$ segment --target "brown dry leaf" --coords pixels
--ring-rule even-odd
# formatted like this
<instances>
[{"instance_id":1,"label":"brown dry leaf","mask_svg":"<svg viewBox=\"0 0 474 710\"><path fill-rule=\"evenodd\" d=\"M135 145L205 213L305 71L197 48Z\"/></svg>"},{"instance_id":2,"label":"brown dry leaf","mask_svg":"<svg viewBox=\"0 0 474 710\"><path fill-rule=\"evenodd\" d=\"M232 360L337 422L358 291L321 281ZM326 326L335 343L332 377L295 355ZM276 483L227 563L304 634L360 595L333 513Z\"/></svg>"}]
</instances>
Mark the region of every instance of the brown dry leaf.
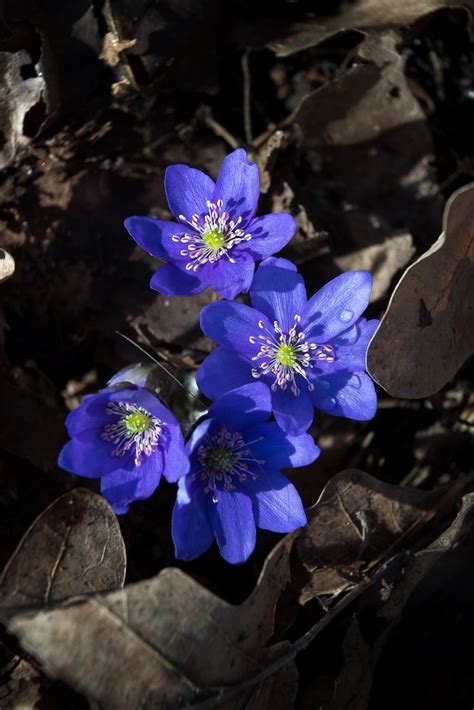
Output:
<instances>
[{"instance_id":1,"label":"brown dry leaf","mask_svg":"<svg viewBox=\"0 0 474 710\"><path fill-rule=\"evenodd\" d=\"M374 298L383 296L389 288L395 274L407 266L414 253L414 244L436 224L440 203L432 161L433 144L430 130L423 111L409 88L405 74L405 58L398 51L400 39L396 33L388 32L382 35L367 37L357 50L362 63L304 97L293 113L284 123L296 126L299 132L301 145L314 165L313 174L298 197L307 207L310 220L328 230L336 265L340 268L370 268L374 273Z\"/></svg>"},{"instance_id":2,"label":"brown dry leaf","mask_svg":"<svg viewBox=\"0 0 474 710\"><path fill-rule=\"evenodd\" d=\"M311 580L302 591L301 602L305 603L315 596L333 595L354 587L365 579L368 562L379 560L397 544L406 543L422 524L431 520L435 514L437 506L445 493L441 491L428 492L394 486L380 481L357 469L348 469L335 476L326 486L319 500L309 512L310 522L296 543L297 552L301 561L311 574Z\"/></svg>"},{"instance_id":3,"label":"brown dry leaf","mask_svg":"<svg viewBox=\"0 0 474 710\"><path fill-rule=\"evenodd\" d=\"M438 565L438 574L452 574L453 570L449 560L458 554L459 548L464 548L464 565L471 563L474 543L472 520L474 515L474 493L464 496L460 512L447 530L425 549L418 552L399 555L388 563L377 575L371 588L360 597L357 611L352 620L344 641L344 659L341 672L335 684L334 702L327 708L334 710L367 710L377 662L391 630L398 622L415 588L420 595L419 587L422 582L428 586L428 593L425 598L428 604L432 604L432 583L428 578L429 573ZM376 630L372 622L377 617Z\"/></svg>"},{"instance_id":4,"label":"brown dry leaf","mask_svg":"<svg viewBox=\"0 0 474 710\"><path fill-rule=\"evenodd\" d=\"M107 501L101 496L85 489L79 488L57 499L37 518L26 532L3 571L0 581L0 613L4 616L25 608L47 606L58 603L72 596L97 592L103 592L122 587L125 579L126 563L126 553L118 521Z\"/></svg>"},{"instance_id":5,"label":"brown dry leaf","mask_svg":"<svg viewBox=\"0 0 474 710\"><path fill-rule=\"evenodd\" d=\"M448 201L443 218L443 233L430 249L408 268L395 289L384 317L368 349L367 367L374 380L393 396L416 399L433 395L450 381L474 349L474 330L473 326L474 304L474 184L470 184L454 193Z\"/></svg>"},{"instance_id":6,"label":"brown dry leaf","mask_svg":"<svg viewBox=\"0 0 474 710\"><path fill-rule=\"evenodd\" d=\"M205 698L214 686L234 686L242 679L256 673L267 654L263 648L272 635L276 602L290 578L289 553L295 537L290 534L274 549L267 561L255 590L243 604L234 606L217 597L181 571L171 568L165 569L156 577L108 594L75 601L52 609L18 615L9 622L9 629L17 638L24 650L40 661L49 675L63 680L82 693L92 702L104 703L108 708L139 707L174 707Z\"/></svg>"},{"instance_id":7,"label":"brown dry leaf","mask_svg":"<svg viewBox=\"0 0 474 710\"><path fill-rule=\"evenodd\" d=\"M41 123L37 125L36 114L41 115L40 107L46 107L46 86L44 78L36 75L29 78L23 78L21 71L23 67L32 65L32 60L26 49L15 52L0 52L0 93L2 97L0 108L0 169L4 169L14 158L18 148L28 144L41 127Z\"/></svg>"},{"instance_id":8,"label":"brown dry leaf","mask_svg":"<svg viewBox=\"0 0 474 710\"><path fill-rule=\"evenodd\" d=\"M394 2L390 0L358 0L344 5L344 10L326 17L322 17L292 26L289 33L285 38L272 41L268 46L280 57L286 57L298 52L311 48L339 34L350 31L381 30L411 26L421 19L443 9L463 9L470 14L474 4L468 0L462 2L455 0L410 0L410 2Z\"/></svg>"}]
</instances>

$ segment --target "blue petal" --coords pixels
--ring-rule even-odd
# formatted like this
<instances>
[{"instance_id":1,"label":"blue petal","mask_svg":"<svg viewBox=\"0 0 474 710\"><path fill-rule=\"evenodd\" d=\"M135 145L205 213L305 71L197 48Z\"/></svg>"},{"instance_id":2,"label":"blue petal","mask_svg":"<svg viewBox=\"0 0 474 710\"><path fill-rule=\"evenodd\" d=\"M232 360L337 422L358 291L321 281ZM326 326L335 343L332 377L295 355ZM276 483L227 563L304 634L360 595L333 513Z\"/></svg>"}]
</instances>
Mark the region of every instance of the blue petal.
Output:
<instances>
[{"instance_id":1,"label":"blue petal","mask_svg":"<svg viewBox=\"0 0 474 710\"><path fill-rule=\"evenodd\" d=\"M205 553L214 541L214 537L208 517L207 510L208 501L200 486L195 484L188 478L178 481L178 489L176 502L172 514L172 535L175 548L176 559L187 560L192 560Z\"/></svg>"},{"instance_id":2,"label":"blue petal","mask_svg":"<svg viewBox=\"0 0 474 710\"><path fill-rule=\"evenodd\" d=\"M208 265L206 277L211 287L223 298L231 300L235 298L238 294L248 292L254 275L255 265L253 258L248 253L232 251L230 254L235 263L228 261L225 257L221 257L218 261Z\"/></svg>"},{"instance_id":3,"label":"blue petal","mask_svg":"<svg viewBox=\"0 0 474 710\"><path fill-rule=\"evenodd\" d=\"M364 371L366 368L366 356L368 345L380 322L378 319L368 320L360 318L351 329L345 331L331 341L331 343L335 349L336 358L333 363L326 364L324 360L318 363L318 367L322 364L322 369L332 371L340 370L353 371Z\"/></svg>"},{"instance_id":4,"label":"blue petal","mask_svg":"<svg viewBox=\"0 0 474 710\"><path fill-rule=\"evenodd\" d=\"M252 503L249 497L241 491L232 491L228 492L218 490L218 503L208 502L208 510L210 517L211 526L222 556L227 561L232 564L240 564L246 561L255 548L256 536L256 528Z\"/></svg>"},{"instance_id":5,"label":"blue petal","mask_svg":"<svg viewBox=\"0 0 474 710\"><path fill-rule=\"evenodd\" d=\"M216 348L204 361L197 372L196 380L199 388L209 399L213 400L227 392L253 381L250 364L232 351L221 348Z\"/></svg>"},{"instance_id":6,"label":"blue petal","mask_svg":"<svg viewBox=\"0 0 474 710\"><path fill-rule=\"evenodd\" d=\"M194 295L203 291L209 286L207 280L203 277L206 273L201 270L194 272L185 271L170 263L171 264L164 264L152 277L150 283L150 287L154 290L166 296L185 296Z\"/></svg>"},{"instance_id":7,"label":"blue petal","mask_svg":"<svg viewBox=\"0 0 474 710\"><path fill-rule=\"evenodd\" d=\"M272 392L272 402L275 419L282 429L293 436L298 436L307 431L313 421L314 415L314 410L310 394L303 382L300 388L300 395L296 396L291 393L290 388L283 390L279 388L274 392Z\"/></svg>"},{"instance_id":8,"label":"blue petal","mask_svg":"<svg viewBox=\"0 0 474 710\"><path fill-rule=\"evenodd\" d=\"M58 460L58 465L65 470L74 474L90 478L102 477L121 467L130 465L131 456L117 457L112 456L114 445L100 439L101 429L93 429L80 432L62 448Z\"/></svg>"},{"instance_id":9,"label":"blue petal","mask_svg":"<svg viewBox=\"0 0 474 710\"><path fill-rule=\"evenodd\" d=\"M249 341L250 337L257 338L266 331L259 328L259 322L263 322L263 324L269 331L273 332L273 328L267 318L254 308L238 303L223 301L208 305L202 309L200 318L201 328L206 336L225 348L238 352L249 361L259 350L259 344L253 344Z\"/></svg>"},{"instance_id":10,"label":"blue petal","mask_svg":"<svg viewBox=\"0 0 474 710\"><path fill-rule=\"evenodd\" d=\"M206 418L198 424L192 431L186 444L186 452L190 457L195 449L200 445L201 441L205 438L212 428L216 425L215 420L210 418Z\"/></svg>"},{"instance_id":11,"label":"blue petal","mask_svg":"<svg viewBox=\"0 0 474 710\"><path fill-rule=\"evenodd\" d=\"M271 256L286 246L293 236L297 226L295 221L291 215L286 213L275 213L262 216L252 220L245 231L251 234L252 238L249 242L245 242L245 248L256 258L261 259Z\"/></svg>"},{"instance_id":12,"label":"blue petal","mask_svg":"<svg viewBox=\"0 0 474 710\"><path fill-rule=\"evenodd\" d=\"M204 173L199 170L184 165L176 164L168 167L165 172L164 183L165 191L170 209L177 219L183 214L190 222L194 213L200 216L204 213L208 214L207 201L211 200L215 187L213 180Z\"/></svg>"},{"instance_id":13,"label":"blue petal","mask_svg":"<svg viewBox=\"0 0 474 710\"><path fill-rule=\"evenodd\" d=\"M266 421L270 418L272 407L270 390L263 382L253 382L220 396L212 405L209 410L209 416L223 423L232 431L243 431L254 424Z\"/></svg>"},{"instance_id":14,"label":"blue petal","mask_svg":"<svg viewBox=\"0 0 474 710\"><path fill-rule=\"evenodd\" d=\"M170 221L162 221L146 217L133 216L126 219L124 224L128 232L139 246L149 253L161 259L168 260L189 261L179 253L185 248L185 245L172 240L172 236L181 236L186 232L190 232L181 225Z\"/></svg>"},{"instance_id":15,"label":"blue petal","mask_svg":"<svg viewBox=\"0 0 474 710\"><path fill-rule=\"evenodd\" d=\"M277 320L283 331L288 332L293 325L295 315L301 315L307 303L306 291L303 278L296 270L295 265L285 259L278 259L271 257L262 262L258 268L250 292L252 306L266 315L272 321Z\"/></svg>"},{"instance_id":16,"label":"blue petal","mask_svg":"<svg viewBox=\"0 0 474 710\"><path fill-rule=\"evenodd\" d=\"M255 213L258 202L260 188L258 166L254 163L248 163L246 152L242 149L237 149L227 156L223 162L217 180L213 196L213 203L219 199L223 200L224 208L231 216L235 222L240 216L242 220L238 227L244 228Z\"/></svg>"},{"instance_id":17,"label":"blue petal","mask_svg":"<svg viewBox=\"0 0 474 710\"><path fill-rule=\"evenodd\" d=\"M305 525L307 520L301 499L296 489L280 471L264 471L254 480L247 479L243 486L252 498L256 524L259 528L282 533L290 532Z\"/></svg>"},{"instance_id":18,"label":"blue petal","mask_svg":"<svg viewBox=\"0 0 474 710\"><path fill-rule=\"evenodd\" d=\"M166 449L164 453L164 465L163 474L167 481L171 483L175 482L189 473L190 465L189 459L184 449L184 439L179 425L177 426L168 426L168 433L169 435L166 441Z\"/></svg>"},{"instance_id":19,"label":"blue petal","mask_svg":"<svg viewBox=\"0 0 474 710\"><path fill-rule=\"evenodd\" d=\"M81 431L93 428L100 428L107 422L111 420L105 411L109 396L108 391L84 396L80 405L76 409L69 413L66 419L66 425L69 435L72 436Z\"/></svg>"},{"instance_id":20,"label":"blue petal","mask_svg":"<svg viewBox=\"0 0 474 710\"><path fill-rule=\"evenodd\" d=\"M372 277L368 271L354 271L341 274L332 280L322 288L310 299L304 312L302 324L307 337L311 337L321 343L325 343L349 328L356 322L368 305L372 287Z\"/></svg>"},{"instance_id":21,"label":"blue petal","mask_svg":"<svg viewBox=\"0 0 474 710\"><path fill-rule=\"evenodd\" d=\"M375 416L377 408L377 398L375 388L371 379L366 373L362 372L355 373L341 371L333 373L328 373L323 376L312 379L315 388L312 394L314 405L321 410L336 416L342 416L356 420L369 420Z\"/></svg>"},{"instance_id":22,"label":"blue petal","mask_svg":"<svg viewBox=\"0 0 474 710\"><path fill-rule=\"evenodd\" d=\"M253 455L256 459L264 461L262 465L265 469L274 470L284 468L305 466L316 460L320 454L320 449L315 443L313 437L307 433L294 437L286 434L276 422L268 422L251 427L247 432L246 440L251 441L261 439L250 446Z\"/></svg>"},{"instance_id":23,"label":"blue petal","mask_svg":"<svg viewBox=\"0 0 474 710\"><path fill-rule=\"evenodd\" d=\"M122 514L128 511L129 504L137 500L143 500L149 498L154 492L159 484L163 467L163 458L161 452L155 452L144 460L141 466L131 470L119 469L101 479L101 493L110 503L117 514Z\"/></svg>"}]
</instances>

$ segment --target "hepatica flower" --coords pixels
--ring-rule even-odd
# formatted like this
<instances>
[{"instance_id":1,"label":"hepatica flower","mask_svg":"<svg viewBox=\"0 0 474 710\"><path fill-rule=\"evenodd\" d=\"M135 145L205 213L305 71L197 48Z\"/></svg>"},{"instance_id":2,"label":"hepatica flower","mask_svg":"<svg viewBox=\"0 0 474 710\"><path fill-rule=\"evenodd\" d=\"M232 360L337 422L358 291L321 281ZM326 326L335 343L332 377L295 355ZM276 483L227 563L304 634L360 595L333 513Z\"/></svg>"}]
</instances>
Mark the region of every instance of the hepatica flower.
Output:
<instances>
[{"instance_id":1,"label":"hepatica flower","mask_svg":"<svg viewBox=\"0 0 474 710\"><path fill-rule=\"evenodd\" d=\"M306 431L312 422L315 407L332 414L359 420L370 419L375 415L377 402L374 385L365 371L366 349L379 321L360 318L368 304L372 285L371 274L362 270L342 274L327 284L308 301L303 280L292 263L283 259L268 258L262 263L256 273L250 292L252 306L223 301L206 306L201 313L201 326L205 334L220 345L204 362L198 372L198 386L209 398L215 399L225 392L256 379L265 384L271 394L273 411L277 421L284 430L293 435Z\"/></svg>"},{"instance_id":2,"label":"hepatica flower","mask_svg":"<svg viewBox=\"0 0 474 710\"><path fill-rule=\"evenodd\" d=\"M175 482L189 471L189 462L184 450L184 442L178 422L170 411L149 390L126 383L125 387L103 390L97 394L86 396L79 407L68 415L66 425L71 439L63 448L59 457L59 465L66 470L77 475L101 479L101 492L110 503L117 514L126 513L131 502L149 497L156 489L163 474L169 482Z\"/></svg>"},{"instance_id":3,"label":"hepatica flower","mask_svg":"<svg viewBox=\"0 0 474 710\"><path fill-rule=\"evenodd\" d=\"M184 165L172 165L165 171L165 190L170 209L177 221L161 221L146 217L131 217L125 220L125 225L130 234L143 249L166 262L153 276L150 284L152 288L167 296L192 295L211 287L224 298L233 299L237 294L248 291L254 274L255 261L274 254L287 244L295 232L296 224L291 215L284 213L254 217L259 197L259 177L257 164L248 162L245 150L237 149L224 159L216 182L202 172Z\"/></svg>"},{"instance_id":4,"label":"hepatica flower","mask_svg":"<svg viewBox=\"0 0 474 710\"><path fill-rule=\"evenodd\" d=\"M191 560L205 552L215 540L224 559L233 564L245 562L255 547L256 527L279 532L289 532L307 523L301 500L295 488L280 471L282 467L302 466L314 461L320 453L311 436L306 434L294 438L285 434L276 422L270 422L271 408L270 390L262 383L253 383L237 389L217 399L211 407L207 418L197 426L191 436L186 448L191 464L191 474L179 480L177 498L172 517L172 530L177 559Z\"/></svg>"}]
</instances>

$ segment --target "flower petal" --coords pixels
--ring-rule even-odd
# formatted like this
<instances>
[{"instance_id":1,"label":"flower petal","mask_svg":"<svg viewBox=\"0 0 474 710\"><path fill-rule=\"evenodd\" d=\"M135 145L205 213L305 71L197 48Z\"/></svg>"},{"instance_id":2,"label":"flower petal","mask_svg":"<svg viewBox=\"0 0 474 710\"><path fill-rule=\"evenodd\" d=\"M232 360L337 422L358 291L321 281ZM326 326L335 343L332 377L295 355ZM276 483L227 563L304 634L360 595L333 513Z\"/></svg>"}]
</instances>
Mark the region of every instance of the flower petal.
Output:
<instances>
[{"instance_id":1,"label":"flower petal","mask_svg":"<svg viewBox=\"0 0 474 710\"><path fill-rule=\"evenodd\" d=\"M168 167L165 172L164 181L164 186L166 195L170 209L178 220L182 214L190 221L195 213L200 216L204 213L208 213L206 202L211 200L215 188L215 184L211 178L201 171L185 165L177 164Z\"/></svg>"},{"instance_id":2,"label":"flower petal","mask_svg":"<svg viewBox=\"0 0 474 710\"><path fill-rule=\"evenodd\" d=\"M65 445L60 453L58 460L58 466L71 473L85 477L92 478L102 477L121 467L128 467L133 459L130 455L122 457L116 457L112 456L114 445L100 439L101 429L92 429L77 433L72 440Z\"/></svg>"},{"instance_id":3,"label":"flower petal","mask_svg":"<svg viewBox=\"0 0 474 710\"><path fill-rule=\"evenodd\" d=\"M214 428L215 424L214 420L206 417L195 426L192 431L186 444L186 453L190 456L199 445L203 438L205 438L208 433L210 433L211 428Z\"/></svg>"},{"instance_id":4,"label":"flower petal","mask_svg":"<svg viewBox=\"0 0 474 710\"><path fill-rule=\"evenodd\" d=\"M101 493L110 503L117 514L126 513L131 502L149 498L154 492L159 484L163 467L163 457L161 452L156 452L144 460L142 465L131 470L121 468L106 476L101 479Z\"/></svg>"},{"instance_id":5,"label":"flower petal","mask_svg":"<svg viewBox=\"0 0 474 710\"><path fill-rule=\"evenodd\" d=\"M345 331L331 341L331 343L335 349L336 357L334 363L326 364L324 360L319 364L323 365L323 370L328 370L333 371L342 369L348 371L364 371L366 367L366 356L368 345L380 322L378 319L367 320L361 317L349 330Z\"/></svg>"},{"instance_id":6,"label":"flower petal","mask_svg":"<svg viewBox=\"0 0 474 710\"><path fill-rule=\"evenodd\" d=\"M283 390L279 388L274 392L272 392L272 402L274 415L277 422L283 430L293 436L298 436L307 431L313 421L314 415L314 410L309 391L303 382L301 386L300 396L296 396L292 394L290 388Z\"/></svg>"},{"instance_id":7,"label":"flower petal","mask_svg":"<svg viewBox=\"0 0 474 710\"><path fill-rule=\"evenodd\" d=\"M240 564L246 561L255 548L256 538L256 529L253 509L251 500L244 492L235 490L229 492L218 490L218 503L213 503L209 498L208 509L210 517L211 526L222 556L227 561L232 564Z\"/></svg>"},{"instance_id":8,"label":"flower petal","mask_svg":"<svg viewBox=\"0 0 474 710\"><path fill-rule=\"evenodd\" d=\"M176 559L192 560L203 554L212 544L214 540L214 535L211 528L207 512L208 503L206 494L203 493L201 486L194 484L189 477L178 481L178 489L176 501L172 515L172 535L175 548Z\"/></svg>"},{"instance_id":9,"label":"flower petal","mask_svg":"<svg viewBox=\"0 0 474 710\"><path fill-rule=\"evenodd\" d=\"M162 221L146 217L134 216L126 219L124 225L129 233L138 245L148 253L161 259L170 260L189 261L180 253L186 246L178 242L172 240L172 236L181 236L187 231L182 224L178 224L170 221Z\"/></svg>"},{"instance_id":10,"label":"flower petal","mask_svg":"<svg viewBox=\"0 0 474 710\"><path fill-rule=\"evenodd\" d=\"M209 284L203 277L203 271L191 272L180 269L174 264L164 264L152 277L150 283L150 287L155 290L166 296L183 296L194 295L201 292L207 288Z\"/></svg>"},{"instance_id":11,"label":"flower petal","mask_svg":"<svg viewBox=\"0 0 474 710\"><path fill-rule=\"evenodd\" d=\"M271 256L286 246L293 236L296 230L297 225L293 217L287 213L273 213L256 218L252 220L245 231L252 235L252 239L242 245L255 257L261 259Z\"/></svg>"},{"instance_id":12,"label":"flower petal","mask_svg":"<svg viewBox=\"0 0 474 710\"><path fill-rule=\"evenodd\" d=\"M108 392L87 395L82 398L81 404L76 409L69 413L66 419L66 425L69 435L72 436L81 431L93 428L99 428L109 421L109 418L105 411L109 396Z\"/></svg>"},{"instance_id":13,"label":"flower petal","mask_svg":"<svg viewBox=\"0 0 474 710\"><path fill-rule=\"evenodd\" d=\"M372 285L372 277L368 271L353 271L339 275L324 286L310 299L303 314L303 327L307 337L315 338L319 343L325 343L349 328L354 324L368 306Z\"/></svg>"},{"instance_id":14,"label":"flower petal","mask_svg":"<svg viewBox=\"0 0 474 710\"><path fill-rule=\"evenodd\" d=\"M313 437L307 433L294 437L290 436L284 432L276 422L268 422L251 427L247 432L246 440L251 441L259 440L250 446L253 455L256 459L265 461L262 465L266 470L274 470L289 467L296 467L308 465L317 459L320 454L320 449L315 443Z\"/></svg>"},{"instance_id":15,"label":"flower petal","mask_svg":"<svg viewBox=\"0 0 474 710\"><path fill-rule=\"evenodd\" d=\"M243 485L252 499L257 527L271 531L285 533L306 525L307 520L301 499L294 485L279 471L268 472L264 471L251 481L247 480Z\"/></svg>"},{"instance_id":16,"label":"flower petal","mask_svg":"<svg viewBox=\"0 0 474 710\"><path fill-rule=\"evenodd\" d=\"M303 278L296 270L295 264L285 259L270 257L262 262L256 272L250 292L252 306L266 315L272 321L277 320L283 331L288 332L294 323L295 314L301 315L307 303L306 291Z\"/></svg>"},{"instance_id":17,"label":"flower petal","mask_svg":"<svg viewBox=\"0 0 474 710\"><path fill-rule=\"evenodd\" d=\"M206 277L211 287L223 298L231 300L235 298L238 294L248 292L254 275L255 265L254 260L250 254L243 252L231 252L230 255L233 259L233 263L224 257L221 257L218 261L208 265Z\"/></svg>"},{"instance_id":18,"label":"flower petal","mask_svg":"<svg viewBox=\"0 0 474 710\"><path fill-rule=\"evenodd\" d=\"M223 200L224 208L231 216L234 221L241 217L240 228L244 228L248 223L256 211L260 191L259 180L259 174L257 164L248 162L246 152L242 149L238 149L226 156L222 164L216 183L212 201L215 202L219 199Z\"/></svg>"},{"instance_id":19,"label":"flower petal","mask_svg":"<svg viewBox=\"0 0 474 710\"><path fill-rule=\"evenodd\" d=\"M356 420L369 420L375 416L377 408L377 398L374 384L368 375L362 371L356 373L340 371L333 373L328 373L323 376L312 379L315 388L312 394L312 399L315 406L321 410L336 416L342 416Z\"/></svg>"},{"instance_id":20,"label":"flower petal","mask_svg":"<svg viewBox=\"0 0 474 710\"><path fill-rule=\"evenodd\" d=\"M255 382L241 387L225 394L217 399L209 409L209 417L213 418L224 424L232 431L242 431L254 424L269 420L272 410L270 389L263 383Z\"/></svg>"},{"instance_id":21,"label":"flower petal","mask_svg":"<svg viewBox=\"0 0 474 710\"><path fill-rule=\"evenodd\" d=\"M257 338L264 330L260 329L258 324L261 320L265 327L273 333L273 328L267 318L258 311L243 304L225 301L210 304L202 309L200 318L201 328L206 336L225 348L238 352L249 361L259 351L259 346L250 342L249 337Z\"/></svg>"},{"instance_id":22,"label":"flower petal","mask_svg":"<svg viewBox=\"0 0 474 710\"><path fill-rule=\"evenodd\" d=\"M209 399L213 400L219 397L225 393L248 383L252 382L251 365L234 352L219 347L210 354L203 362L198 370L196 379L198 387Z\"/></svg>"}]
</instances>

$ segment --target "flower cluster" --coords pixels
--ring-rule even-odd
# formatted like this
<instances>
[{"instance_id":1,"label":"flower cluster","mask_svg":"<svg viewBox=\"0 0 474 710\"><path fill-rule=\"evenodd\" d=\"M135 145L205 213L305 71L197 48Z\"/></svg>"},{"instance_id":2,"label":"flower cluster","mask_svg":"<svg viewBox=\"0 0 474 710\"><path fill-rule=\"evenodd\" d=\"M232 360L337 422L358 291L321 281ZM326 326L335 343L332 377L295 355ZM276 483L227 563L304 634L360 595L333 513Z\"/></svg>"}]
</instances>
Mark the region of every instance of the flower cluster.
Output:
<instances>
[{"instance_id":1,"label":"flower cluster","mask_svg":"<svg viewBox=\"0 0 474 710\"><path fill-rule=\"evenodd\" d=\"M59 464L73 474L101 478L101 491L118 514L125 513L132 502L150 497L162 477L179 485L172 517L172 534L178 559L194 560L216 542L224 559L233 564L245 562L255 547L256 528L287 533L307 523L301 497L281 470L311 464L321 453L309 432L315 409L358 420L370 419L376 413L376 393L365 367L366 350L379 321L363 319L373 284L369 272L357 271L341 274L308 299L303 278L289 260L271 256L289 242L297 226L289 213L255 217L259 193L258 169L240 149L225 158L216 182L200 171L181 165L170 166L165 173L165 190L174 221L164 221L132 216L124 224L140 247L166 262L152 277L151 287L167 296L196 294L210 287L224 299L202 309L201 328L219 347L204 360L196 375L199 388L212 402L207 414L193 426L185 442L177 419L148 385L149 367L130 367L115 376L100 393L87 396L66 420L70 440L60 453ZM250 305L233 301L237 295L249 292Z\"/></svg>"}]
</instances>

